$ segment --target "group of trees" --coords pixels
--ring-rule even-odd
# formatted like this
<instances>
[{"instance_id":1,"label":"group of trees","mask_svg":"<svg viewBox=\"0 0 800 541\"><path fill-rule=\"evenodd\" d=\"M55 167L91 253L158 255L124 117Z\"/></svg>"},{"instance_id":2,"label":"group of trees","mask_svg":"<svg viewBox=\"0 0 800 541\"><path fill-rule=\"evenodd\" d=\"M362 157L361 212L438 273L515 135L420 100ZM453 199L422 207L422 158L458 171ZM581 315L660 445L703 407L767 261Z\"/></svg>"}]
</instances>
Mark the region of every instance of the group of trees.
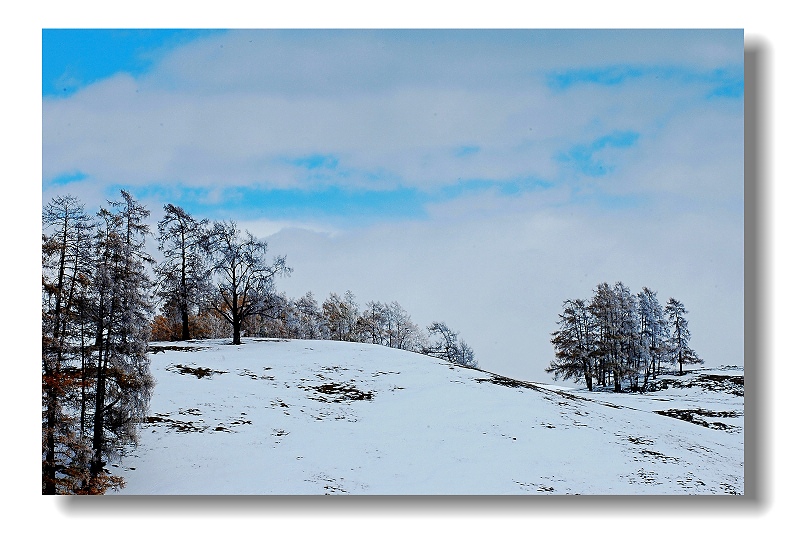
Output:
<instances>
[{"instance_id":1,"label":"group of trees","mask_svg":"<svg viewBox=\"0 0 800 541\"><path fill-rule=\"evenodd\" d=\"M248 335L255 336L296 339L317 339L368 343L420 353L469 367L478 367L473 351L470 347L442 322L434 322L425 329L427 333L412 321L407 311L397 302L386 303L370 300L362 311L353 294L349 289L343 296L332 292L319 306L312 292L308 292L298 299L287 298L285 294L277 294L270 300L271 314L250 318L246 323Z\"/></svg>"},{"instance_id":2,"label":"group of trees","mask_svg":"<svg viewBox=\"0 0 800 541\"><path fill-rule=\"evenodd\" d=\"M277 257L270 263L266 262L267 245L248 232L241 233L234 222L210 223L206 220L196 220L178 206L166 205L164 218L158 224L158 243L163 259L155 268L156 292L162 310L153 320L151 337L155 340L186 340L192 338L215 338L233 336L233 344L240 344L242 335L297 339L320 339L369 343L421 353L471 367L477 366L472 349L442 322L433 322L423 333L399 303L368 302L363 312L349 289L343 296L333 292L319 305L311 291L296 300L274 290L274 277L291 273L283 256Z\"/></svg>"},{"instance_id":3,"label":"group of trees","mask_svg":"<svg viewBox=\"0 0 800 541\"><path fill-rule=\"evenodd\" d=\"M124 444L136 441L136 424L145 413L153 385L147 353L148 324L151 308L149 291L151 284L147 268L151 261L144 248L148 212L123 190L120 201L111 202L94 217L88 215L79 201L71 196L54 198L43 210L42 263L42 415L42 490L44 494L71 493L98 494L121 484L122 478L110 474L105 465L109 457Z\"/></svg>"},{"instance_id":4,"label":"group of trees","mask_svg":"<svg viewBox=\"0 0 800 541\"><path fill-rule=\"evenodd\" d=\"M556 378L584 381L588 389L592 390L594 382L603 387L613 382L615 392L621 392L624 381L632 391L647 387L648 382L662 373L668 367L677 367L682 376L684 366L703 362L689 346L691 335L688 328L687 311L680 301L670 298L665 308L659 303L656 292L646 287L635 296L621 281L612 286L605 282L598 285L591 300L569 299L563 303L563 311L559 316L559 329L551 334L556 357L545 370Z\"/></svg>"},{"instance_id":5,"label":"group of trees","mask_svg":"<svg viewBox=\"0 0 800 541\"><path fill-rule=\"evenodd\" d=\"M268 265L265 260L267 245L246 232L242 233L233 222L209 224L197 221L177 206L166 205L164 218L158 225L158 244L163 257L157 265L146 249L149 211L124 190L119 201L110 201L93 216L87 213L83 204L72 196L56 197L42 208L42 493L100 494L123 483L122 477L112 475L104 466L125 445L136 442L138 425L146 413L154 382L149 370L148 347L156 304L178 322L177 335L185 340L205 324L213 327L216 319L199 315L206 308L227 324L235 343L239 343L242 324L248 318L263 311L272 293L274 276L290 272L281 256ZM154 324L171 327L163 315Z\"/></svg>"},{"instance_id":6,"label":"group of trees","mask_svg":"<svg viewBox=\"0 0 800 541\"><path fill-rule=\"evenodd\" d=\"M367 342L426 354L467 366L477 366L472 350L443 323L433 323L424 334L397 302L388 304L372 301L362 312L350 290L342 297L332 292L320 307L311 292L295 300L275 291L275 278L291 274L284 255L267 260L268 245L232 221L211 223L195 219L179 206L165 205L163 218L158 224L159 263L146 250L148 211L124 190L120 198L91 216L79 200L71 196L56 197L42 208L42 490L44 494L70 493L97 494L122 485L122 478L111 474L104 465L127 444L136 442L138 424L145 415L154 383L149 369L148 340L185 340L193 338L232 337L234 345L241 343L241 335Z\"/></svg>"},{"instance_id":7,"label":"group of trees","mask_svg":"<svg viewBox=\"0 0 800 541\"><path fill-rule=\"evenodd\" d=\"M268 243L259 240L248 231L242 232L234 221L210 223L206 220L196 220L180 207L168 204L164 208L165 215L158 225L158 245L163 257L160 263L154 267L156 282L155 292L161 304L161 313L153 322L154 334L161 339L187 339L220 334L226 326L231 331L234 344L240 344L243 326L250 320L270 315L275 309L274 279L291 273L284 256L275 257L271 262L267 262Z\"/></svg>"}]
</instances>

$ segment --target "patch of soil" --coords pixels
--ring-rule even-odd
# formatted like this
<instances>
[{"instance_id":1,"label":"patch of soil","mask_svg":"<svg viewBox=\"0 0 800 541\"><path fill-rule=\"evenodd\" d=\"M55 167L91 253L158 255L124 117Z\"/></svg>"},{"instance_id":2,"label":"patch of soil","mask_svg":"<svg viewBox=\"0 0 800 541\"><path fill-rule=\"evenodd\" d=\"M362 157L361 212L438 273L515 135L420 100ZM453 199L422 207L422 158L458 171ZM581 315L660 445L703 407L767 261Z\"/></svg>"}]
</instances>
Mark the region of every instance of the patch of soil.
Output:
<instances>
[{"instance_id":1,"label":"patch of soil","mask_svg":"<svg viewBox=\"0 0 800 541\"><path fill-rule=\"evenodd\" d=\"M157 413L153 416L149 416L144 419L144 423L153 424L164 424L169 429L184 433L187 432L203 432L210 427L203 425L196 425L191 421L184 421L171 419L164 414L159 414Z\"/></svg>"},{"instance_id":2,"label":"patch of soil","mask_svg":"<svg viewBox=\"0 0 800 541\"><path fill-rule=\"evenodd\" d=\"M686 388L699 387L707 391L724 392L743 397L744 395L744 376L740 375L699 374L687 380L664 377L648 382L645 391L650 392L669 389L670 387L675 388Z\"/></svg>"},{"instance_id":3,"label":"patch of soil","mask_svg":"<svg viewBox=\"0 0 800 541\"><path fill-rule=\"evenodd\" d=\"M671 457L657 451L654 451L647 449L641 451L642 454L654 457L659 459L665 463L676 463L680 460L674 457Z\"/></svg>"},{"instance_id":4,"label":"patch of soil","mask_svg":"<svg viewBox=\"0 0 800 541\"><path fill-rule=\"evenodd\" d=\"M331 382L310 388L320 393L334 397L330 400L324 397L319 397L314 399L324 402L338 402L361 400L372 400L374 396L373 391L361 391L351 384L343 383L339 383Z\"/></svg>"},{"instance_id":5,"label":"patch of soil","mask_svg":"<svg viewBox=\"0 0 800 541\"><path fill-rule=\"evenodd\" d=\"M655 411L657 414L671 417L716 430L739 431L738 427L732 426L719 422L708 422L702 417L709 417L714 418L718 417L729 418L741 416L737 411L723 411L717 412L698 408L696 409L683 410L675 409Z\"/></svg>"},{"instance_id":6,"label":"patch of soil","mask_svg":"<svg viewBox=\"0 0 800 541\"><path fill-rule=\"evenodd\" d=\"M200 379L204 377L210 377L214 374L223 374L228 372L226 371L220 371L202 367L193 367L180 364L168 365L164 370L171 371L175 371L181 374L191 374Z\"/></svg>"},{"instance_id":7,"label":"patch of soil","mask_svg":"<svg viewBox=\"0 0 800 541\"><path fill-rule=\"evenodd\" d=\"M499 385L515 388L526 388L534 390L539 390L539 388L532 384L499 375L494 374L489 378L479 378L475 380L478 382L488 382Z\"/></svg>"},{"instance_id":8,"label":"patch of soil","mask_svg":"<svg viewBox=\"0 0 800 541\"><path fill-rule=\"evenodd\" d=\"M151 345L147 350L151 353L156 354L161 352L170 351L191 352L204 350L209 349L209 347L191 346L161 346Z\"/></svg>"}]
</instances>

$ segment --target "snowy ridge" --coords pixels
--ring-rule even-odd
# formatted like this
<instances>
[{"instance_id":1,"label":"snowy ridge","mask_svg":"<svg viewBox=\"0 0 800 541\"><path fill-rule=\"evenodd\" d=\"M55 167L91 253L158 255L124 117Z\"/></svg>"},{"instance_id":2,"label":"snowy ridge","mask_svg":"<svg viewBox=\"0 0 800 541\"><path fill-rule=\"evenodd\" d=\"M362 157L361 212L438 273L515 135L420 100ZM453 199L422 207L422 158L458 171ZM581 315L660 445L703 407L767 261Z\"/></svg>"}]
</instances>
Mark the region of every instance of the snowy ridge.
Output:
<instances>
[{"instance_id":1,"label":"snowy ridge","mask_svg":"<svg viewBox=\"0 0 800 541\"><path fill-rule=\"evenodd\" d=\"M558 386L517 381L484 371L459 367L430 357L370 344L324 341L245 339L240 347L223 340L152 344L152 372L157 381L147 421L142 425L141 443L107 468L127 480L119 494L742 494L744 489L743 375L741 368L696 371L689 375L660 377L661 390L643 395L567 390Z\"/></svg>"}]
</instances>

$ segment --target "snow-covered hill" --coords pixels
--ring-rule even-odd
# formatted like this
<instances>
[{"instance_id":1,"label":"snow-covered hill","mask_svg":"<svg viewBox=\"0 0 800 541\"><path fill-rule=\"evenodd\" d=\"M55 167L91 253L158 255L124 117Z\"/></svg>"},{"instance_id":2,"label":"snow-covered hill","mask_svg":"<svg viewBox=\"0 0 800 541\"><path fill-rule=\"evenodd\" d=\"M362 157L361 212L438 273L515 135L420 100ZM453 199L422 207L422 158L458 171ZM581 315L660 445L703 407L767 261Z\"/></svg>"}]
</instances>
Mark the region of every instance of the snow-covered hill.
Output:
<instances>
[{"instance_id":1,"label":"snow-covered hill","mask_svg":"<svg viewBox=\"0 0 800 541\"><path fill-rule=\"evenodd\" d=\"M107 468L127 480L121 494L742 494L744 489L743 369L699 370L690 375L661 378L662 390L644 395L568 390L553 385L525 383L482 371L462 368L425 356L373 345L326 341L245 339L240 347L223 340L153 344L152 371L157 381L147 422L143 424L140 445Z\"/></svg>"}]
</instances>

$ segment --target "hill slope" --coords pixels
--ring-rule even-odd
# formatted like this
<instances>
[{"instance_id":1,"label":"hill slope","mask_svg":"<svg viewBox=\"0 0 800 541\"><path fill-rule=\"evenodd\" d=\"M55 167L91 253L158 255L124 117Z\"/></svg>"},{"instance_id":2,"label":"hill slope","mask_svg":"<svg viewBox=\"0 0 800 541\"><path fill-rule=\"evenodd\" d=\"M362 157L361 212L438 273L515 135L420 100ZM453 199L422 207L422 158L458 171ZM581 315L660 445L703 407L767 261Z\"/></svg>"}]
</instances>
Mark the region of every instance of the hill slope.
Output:
<instances>
[{"instance_id":1,"label":"hill slope","mask_svg":"<svg viewBox=\"0 0 800 541\"><path fill-rule=\"evenodd\" d=\"M664 383L666 389L646 395L618 395L602 392L568 391L552 386L519 382L478 370L463 369L429 357L373 345L322 341L284 341L252 339L237 347L218 340L155 345L151 368L157 381L148 420L143 425L140 445L107 467L127 480L121 494L719 494L743 493L743 384L742 371L702 371Z\"/></svg>"}]
</instances>

